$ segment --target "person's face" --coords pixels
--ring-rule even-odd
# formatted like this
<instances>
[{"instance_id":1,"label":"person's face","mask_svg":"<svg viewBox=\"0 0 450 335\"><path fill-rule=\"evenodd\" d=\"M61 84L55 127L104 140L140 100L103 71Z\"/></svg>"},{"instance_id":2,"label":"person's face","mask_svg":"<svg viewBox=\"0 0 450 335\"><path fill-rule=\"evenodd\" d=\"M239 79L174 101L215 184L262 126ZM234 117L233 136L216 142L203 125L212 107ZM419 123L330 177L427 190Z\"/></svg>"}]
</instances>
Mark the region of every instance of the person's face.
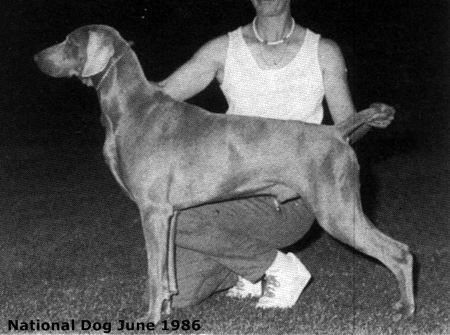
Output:
<instances>
[{"instance_id":1,"label":"person's face","mask_svg":"<svg viewBox=\"0 0 450 335\"><path fill-rule=\"evenodd\" d=\"M289 10L290 6L290 0L251 0L252 3L258 16L274 16L279 15Z\"/></svg>"}]
</instances>

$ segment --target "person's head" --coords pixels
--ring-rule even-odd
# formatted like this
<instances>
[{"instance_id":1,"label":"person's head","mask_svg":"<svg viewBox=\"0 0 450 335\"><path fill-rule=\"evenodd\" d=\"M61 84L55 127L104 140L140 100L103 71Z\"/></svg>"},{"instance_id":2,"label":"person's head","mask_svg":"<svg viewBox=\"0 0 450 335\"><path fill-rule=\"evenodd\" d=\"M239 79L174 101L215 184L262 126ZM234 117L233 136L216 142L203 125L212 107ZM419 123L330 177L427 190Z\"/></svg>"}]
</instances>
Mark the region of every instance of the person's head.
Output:
<instances>
[{"instance_id":1,"label":"person's head","mask_svg":"<svg viewBox=\"0 0 450 335\"><path fill-rule=\"evenodd\" d=\"M277 16L286 13L290 13L290 6L291 0L250 0L252 4L255 9L257 16Z\"/></svg>"}]
</instances>

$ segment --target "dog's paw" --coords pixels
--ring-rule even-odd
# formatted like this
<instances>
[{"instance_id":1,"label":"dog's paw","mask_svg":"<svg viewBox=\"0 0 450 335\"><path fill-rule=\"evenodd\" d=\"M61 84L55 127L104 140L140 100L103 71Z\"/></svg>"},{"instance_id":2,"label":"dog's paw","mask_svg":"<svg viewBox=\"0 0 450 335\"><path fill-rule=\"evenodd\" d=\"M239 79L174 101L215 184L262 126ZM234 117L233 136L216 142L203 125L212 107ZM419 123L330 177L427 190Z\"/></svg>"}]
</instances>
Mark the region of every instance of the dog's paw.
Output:
<instances>
[{"instance_id":1,"label":"dog's paw","mask_svg":"<svg viewBox=\"0 0 450 335\"><path fill-rule=\"evenodd\" d=\"M165 299L162 305L162 314L166 316L170 315L172 310L171 307L171 299Z\"/></svg>"},{"instance_id":2,"label":"dog's paw","mask_svg":"<svg viewBox=\"0 0 450 335\"><path fill-rule=\"evenodd\" d=\"M393 315L393 320L394 322L398 322L399 320L404 319L410 317L414 314L415 308L414 304L404 303L404 302L400 300L393 305L393 308L396 312L394 316Z\"/></svg>"},{"instance_id":3,"label":"dog's paw","mask_svg":"<svg viewBox=\"0 0 450 335\"><path fill-rule=\"evenodd\" d=\"M154 313L148 312L143 316L137 319L136 322L148 323L150 322L156 325L161 321L161 313Z\"/></svg>"}]
</instances>

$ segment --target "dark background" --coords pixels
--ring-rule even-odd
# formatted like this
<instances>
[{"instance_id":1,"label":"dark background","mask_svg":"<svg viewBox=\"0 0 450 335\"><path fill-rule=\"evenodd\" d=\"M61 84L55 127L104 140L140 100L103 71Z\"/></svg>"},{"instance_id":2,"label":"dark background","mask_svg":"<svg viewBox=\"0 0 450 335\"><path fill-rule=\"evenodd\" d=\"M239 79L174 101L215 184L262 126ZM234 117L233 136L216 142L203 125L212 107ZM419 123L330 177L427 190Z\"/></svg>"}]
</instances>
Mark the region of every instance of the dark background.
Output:
<instances>
[{"instance_id":1,"label":"dark background","mask_svg":"<svg viewBox=\"0 0 450 335\"><path fill-rule=\"evenodd\" d=\"M32 60L33 53L64 39L65 35L81 25L97 23L112 25L127 39L135 42L134 48L148 78L155 80L163 79L184 62L204 43L210 39L249 22L254 14L249 0L184 0L88 1L8 0L1 2L1 36L3 57L0 66L1 93L0 136L2 146L35 144L52 145L67 142L83 145L98 145L103 139L103 131L98 120L100 114L94 90L83 86L74 79L58 80L46 77L38 71ZM349 71L349 80L356 107L361 110L377 100L394 105L398 111L395 123L386 131L373 131L371 135L386 144L383 149L403 150L418 145L439 145L447 142L449 94L448 37L449 8L447 0L379 0L375 1L337 0L310 1L306 0L292 0L293 14L297 22L337 42L342 48ZM223 112L227 107L215 83L192 101L214 112Z\"/></svg>"},{"instance_id":2,"label":"dark background","mask_svg":"<svg viewBox=\"0 0 450 335\"><path fill-rule=\"evenodd\" d=\"M124 319L133 320L142 315L146 307L141 298L146 277L144 242L137 209L123 194L104 163L101 150L104 137L95 90L74 79L53 79L39 72L33 61L33 55L40 50L63 40L68 33L82 25L99 23L113 26L128 40L135 41L134 48L148 77L154 80L163 79L184 62L206 41L251 21L254 14L249 0L110 0L96 1L0 0L0 38L2 55L0 65L0 332L6 332L6 319L35 319L55 321L68 319L111 320ZM378 228L392 237L409 245L416 258L415 274L417 307L415 319L393 324L390 306L399 292L385 268L343 246L315 226L308 235L293 247L315 278L293 310L264 314L254 309L252 301L236 301L217 295L197 306L177 312L173 319L201 319L205 332L293 334L449 334L449 207L450 202L449 127L449 0L292 0L294 16L297 22L337 42L343 51L349 71L349 81L356 106L360 110L377 101L393 104L397 110L396 119L387 130L372 130L356 146L360 163L364 211ZM226 105L215 82L192 101L214 112L225 112Z\"/></svg>"}]
</instances>

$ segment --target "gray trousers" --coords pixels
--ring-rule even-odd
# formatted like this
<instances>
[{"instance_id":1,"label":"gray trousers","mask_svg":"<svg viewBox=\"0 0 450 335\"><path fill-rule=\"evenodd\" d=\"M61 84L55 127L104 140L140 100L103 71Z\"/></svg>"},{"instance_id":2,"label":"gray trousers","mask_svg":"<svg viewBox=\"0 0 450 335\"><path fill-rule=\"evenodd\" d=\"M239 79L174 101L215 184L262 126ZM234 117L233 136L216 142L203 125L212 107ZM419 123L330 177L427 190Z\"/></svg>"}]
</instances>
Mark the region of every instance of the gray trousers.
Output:
<instances>
[{"instance_id":1,"label":"gray trousers","mask_svg":"<svg viewBox=\"0 0 450 335\"><path fill-rule=\"evenodd\" d=\"M313 223L314 217L301 199L292 200L280 206L281 211L277 211L272 197L257 197L210 204L185 210L179 213L177 222L176 235L176 274L179 293L173 297L173 306L177 308L197 304L215 292L232 287L236 283L238 275L254 282L261 278L274 259L277 250L291 245L303 237Z\"/></svg>"}]
</instances>

